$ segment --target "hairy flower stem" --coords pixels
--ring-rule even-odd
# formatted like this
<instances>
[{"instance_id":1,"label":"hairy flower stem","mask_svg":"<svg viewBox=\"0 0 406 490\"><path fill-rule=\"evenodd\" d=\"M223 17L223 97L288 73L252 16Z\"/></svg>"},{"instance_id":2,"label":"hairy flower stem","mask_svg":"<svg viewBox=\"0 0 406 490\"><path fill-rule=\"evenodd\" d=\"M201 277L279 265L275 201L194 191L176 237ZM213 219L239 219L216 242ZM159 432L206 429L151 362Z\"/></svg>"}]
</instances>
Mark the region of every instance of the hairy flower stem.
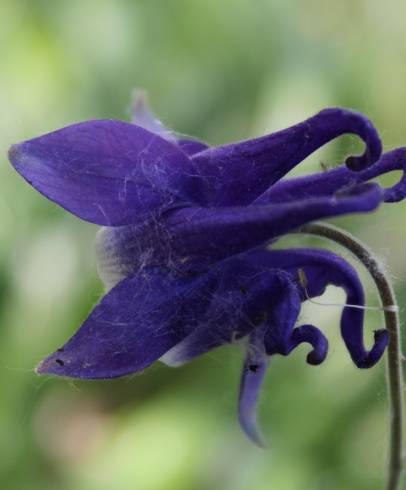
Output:
<instances>
[{"instance_id":1,"label":"hairy flower stem","mask_svg":"<svg viewBox=\"0 0 406 490\"><path fill-rule=\"evenodd\" d=\"M347 232L328 224L320 222L306 225L300 228L299 232L326 238L340 244L354 254L364 265L373 278L379 293L384 311L385 325L389 333L389 338L387 363L390 416L390 435L387 490L398 490L400 485L404 467L403 442L403 392L404 388L401 350L399 314L393 289L389 279L379 262L363 244Z\"/></svg>"}]
</instances>

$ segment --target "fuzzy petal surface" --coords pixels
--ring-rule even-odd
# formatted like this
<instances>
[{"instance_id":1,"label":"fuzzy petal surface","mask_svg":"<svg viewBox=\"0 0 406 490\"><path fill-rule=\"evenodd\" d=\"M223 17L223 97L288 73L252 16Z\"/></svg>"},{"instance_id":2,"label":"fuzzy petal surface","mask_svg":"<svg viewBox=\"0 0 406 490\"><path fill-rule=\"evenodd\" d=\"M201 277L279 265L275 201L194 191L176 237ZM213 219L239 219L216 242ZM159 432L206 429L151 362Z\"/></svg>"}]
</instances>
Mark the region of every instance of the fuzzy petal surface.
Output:
<instances>
[{"instance_id":1,"label":"fuzzy petal surface","mask_svg":"<svg viewBox=\"0 0 406 490\"><path fill-rule=\"evenodd\" d=\"M228 145L212 148L197 154L194 158L198 165L199 171L206 184L210 204L217 206L244 205L251 203L295 166L316 150L335 138L346 133L356 134L365 142L366 148L363 155L349 157L346 162L348 167L354 170L361 170L371 165L380 157L382 150L380 138L372 123L362 114L345 109L331 108L322 111L310 118L289 128L262 137Z\"/></svg>"},{"instance_id":2,"label":"fuzzy petal surface","mask_svg":"<svg viewBox=\"0 0 406 490\"><path fill-rule=\"evenodd\" d=\"M231 305L235 313L234 321L213 323L210 329L203 325L193 331L160 360L171 366L177 366L222 345L233 343L252 332L262 328L269 330L281 332L282 340L275 334L279 346L284 344L285 337L289 338L299 312L301 303L296 287L290 276L277 268L264 269L253 261L247 260L245 253L237 258L229 259L216 267L223 269L223 277L231 276L231 281L224 290L223 294L217 297L217 301Z\"/></svg>"},{"instance_id":3,"label":"fuzzy petal surface","mask_svg":"<svg viewBox=\"0 0 406 490\"><path fill-rule=\"evenodd\" d=\"M184 339L197 338L199 342L186 345L196 347L197 351L187 350L188 359L226 342L231 342L234 337L240 338L250 333L256 326L255 322L265 309L270 307L269 290L265 285L278 286L273 278L285 273L276 272L259 274L258 269L242 257L228 259L211 268L207 273L196 275L179 274L163 267L147 267L120 282L104 296L75 335L60 349L42 361L37 370L39 374L50 374L85 379L117 377L142 370L176 346L181 345Z\"/></svg>"},{"instance_id":4,"label":"fuzzy petal surface","mask_svg":"<svg viewBox=\"0 0 406 490\"><path fill-rule=\"evenodd\" d=\"M368 212L377 208L383 199L382 189L376 184L371 183L352 187L348 192L326 197L310 198L281 204L258 206L211 208L188 208L180 209L168 214L165 221L168 232L168 239L173 255L186 258L190 262L197 261L210 263L267 243L309 222L320 219L354 213Z\"/></svg>"},{"instance_id":5,"label":"fuzzy petal surface","mask_svg":"<svg viewBox=\"0 0 406 490\"><path fill-rule=\"evenodd\" d=\"M343 166L324 172L296 178L283 179L270 188L254 202L257 204L273 204L284 203L307 198L327 196L342 191L348 190L355 186L392 171L399 170L403 171L401 178L395 185L383 190L384 195L383 198L385 202L398 202L406 197L406 148L398 148L382 155L380 159L370 167L362 171L354 172Z\"/></svg>"},{"instance_id":6,"label":"fuzzy petal surface","mask_svg":"<svg viewBox=\"0 0 406 490\"><path fill-rule=\"evenodd\" d=\"M208 145L200 141L193 139L180 139L176 141L178 145L187 155L192 156L197 154L203 151L208 149Z\"/></svg>"},{"instance_id":7,"label":"fuzzy petal surface","mask_svg":"<svg viewBox=\"0 0 406 490\"><path fill-rule=\"evenodd\" d=\"M163 269L151 268L122 281L104 296L75 335L61 348L41 362L37 369L38 374L49 374L68 377L89 379L118 377L145 369L186 336L191 330L207 320L207 314L218 279L215 275L211 274L196 278L175 276Z\"/></svg>"},{"instance_id":8,"label":"fuzzy petal surface","mask_svg":"<svg viewBox=\"0 0 406 490\"><path fill-rule=\"evenodd\" d=\"M291 274L292 278L299 280L299 270L303 270L307 280L306 290L302 289L302 301L319 296L323 293L328 285L333 285L343 288L347 295L347 303L363 307L365 303L364 291L356 270L343 258L331 252L320 249L291 249L285 251L281 250L273 251L258 251L252 255L251 260L259 261L265 266L277 266ZM389 335L385 329L375 331L373 345L370 350L366 349L364 342L364 310L348 307L343 308L341 319L341 334L353 361L360 368L370 368L379 361L387 345ZM318 363L319 358L327 347L323 339L315 337L315 332L307 330L308 340L315 339L314 365Z\"/></svg>"},{"instance_id":9,"label":"fuzzy petal surface","mask_svg":"<svg viewBox=\"0 0 406 490\"><path fill-rule=\"evenodd\" d=\"M199 187L195 177L194 166L183 151L158 135L133 124L111 120L97 120L76 124L19 144L12 146L9 152L9 158L14 167L30 184L47 197L82 219L101 225L115 226L141 222L168 209L187 203L199 202Z\"/></svg>"}]
</instances>

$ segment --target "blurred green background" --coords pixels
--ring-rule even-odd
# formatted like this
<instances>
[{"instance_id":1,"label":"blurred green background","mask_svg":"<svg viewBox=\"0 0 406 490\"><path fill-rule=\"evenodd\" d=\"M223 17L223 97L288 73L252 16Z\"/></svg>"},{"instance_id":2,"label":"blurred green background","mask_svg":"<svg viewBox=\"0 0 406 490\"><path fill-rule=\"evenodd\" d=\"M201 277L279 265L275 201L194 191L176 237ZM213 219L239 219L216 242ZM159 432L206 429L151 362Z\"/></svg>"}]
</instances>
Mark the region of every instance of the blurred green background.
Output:
<instances>
[{"instance_id":1,"label":"blurred green background","mask_svg":"<svg viewBox=\"0 0 406 490\"><path fill-rule=\"evenodd\" d=\"M323 327L331 343L329 359L319 368L305 365L305 347L288 357L272 360L259 411L270 450L259 450L244 439L236 420L236 402L243 352L241 346L228 346L176 370L157 364L141 375L105 382L82 382L37 378L32 370L38 361L70 337L104 291L97 277L92 245L97 227L78 220L34 192L9 166L6 156L8 145L78 121L96 118L128 118L129 96L134 87L147 88L153 108L169 127L215 145L270 132L306 118L325 106L347 106L364 112L375 121L387 149L406 143L406 3L400 0L344 0L337 2L318 0L110 0L29 1L0 0L0 146L1 150L0 235L0 488L7 490L304 490L381 489L386 465L387 430L385 362L366 372L354 368L338 334L339 309L305 305L300 319ZM406 300L405 215L406 203L384 207L372 215L334 220L367 242L392 271L402 310ZM300 174L320 170L320 161L333 166L361 147L356 139L345 137L313 155L297 169ZM367 313L367 337L383 323L379 313ZM344 293L330 287L323 301L344 301ZM379 301L370 280L363 274L370 304ZM309 245L309 240L295 235L279 245Z\"/></svg>"}]
</instances>

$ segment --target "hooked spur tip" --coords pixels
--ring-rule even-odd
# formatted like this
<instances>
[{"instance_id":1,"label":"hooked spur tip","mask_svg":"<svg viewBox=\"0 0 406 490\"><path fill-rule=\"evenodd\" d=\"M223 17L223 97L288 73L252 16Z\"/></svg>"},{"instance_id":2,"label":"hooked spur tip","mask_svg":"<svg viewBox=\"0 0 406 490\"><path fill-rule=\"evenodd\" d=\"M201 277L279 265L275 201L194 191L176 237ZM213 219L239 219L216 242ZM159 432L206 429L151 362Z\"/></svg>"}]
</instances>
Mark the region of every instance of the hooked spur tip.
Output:
<instances>
[{"instance_id":1,"label":"hooked spur tip","mask_svg":"<svg viewBox=\"0 0 406 490\"><path fill-rule=\"evenodd\" d=\"M370 162L369 156L365 154L363 155L351 156L346 159L345 163L349 170L357 172L363 170L367 167L369 166Z\"/></svg>"}]
</instances>

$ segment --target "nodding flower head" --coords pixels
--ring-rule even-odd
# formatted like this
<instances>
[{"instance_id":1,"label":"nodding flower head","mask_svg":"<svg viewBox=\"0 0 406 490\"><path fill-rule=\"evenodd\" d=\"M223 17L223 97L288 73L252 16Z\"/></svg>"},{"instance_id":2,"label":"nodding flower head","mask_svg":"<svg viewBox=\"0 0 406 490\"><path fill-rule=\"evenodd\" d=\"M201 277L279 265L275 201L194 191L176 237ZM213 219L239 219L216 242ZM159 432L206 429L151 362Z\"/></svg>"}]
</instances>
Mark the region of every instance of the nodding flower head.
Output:
<instances>
[{"instance_id":1,"label":"nodding flower head","mask_svg":"<svg viewBox=\"0 0 406 490\"><path fill-rule=\"evenodd\" d=\"M303 342L310 346L307 362L314 365L322 363L327 356L328 342L322 332L312 324L297 325L302 302L321 294L329 284L343 287L349 304L364 306L364 292L356 271L345 259L326 250L304 248L273 250L271 246L279 237L317 219L374 211L381 203L398 201L406 197L406 177L387 190L369 180L389 171L406 168L406 149L402 147L381 155L381 143L374 125L360 113L338 108L326 109L291 127L266 136L218 147L210 147L199 141L179 137L165 128L149 111L143 95L137 94L131 123L113 120L96 120L79 123L15 145L10 149L9 158L16 170L39 192L80 218L102 226L97 238L99 272L108 290L77 332L66 344L39 364L37 373L88 379L119 377L142 370L157 360L176 366L219 346L241 338L247 338L247 351L241 382L239 410L240 423L249 437L259 444L260 438L256 426L256 403L270 355L286 356ZM331 140L346 133L358 135L366 145L363 155L349 157L344 164L335 169L303 177L285 178L287 173L309 155ZM345 306L341 318L341 334L352 359L358 368L370 368L381 358L389 339L386 330L377 330L371 350L365 348L363 336L364 310Z\"/></svg>"}]
</instances>

